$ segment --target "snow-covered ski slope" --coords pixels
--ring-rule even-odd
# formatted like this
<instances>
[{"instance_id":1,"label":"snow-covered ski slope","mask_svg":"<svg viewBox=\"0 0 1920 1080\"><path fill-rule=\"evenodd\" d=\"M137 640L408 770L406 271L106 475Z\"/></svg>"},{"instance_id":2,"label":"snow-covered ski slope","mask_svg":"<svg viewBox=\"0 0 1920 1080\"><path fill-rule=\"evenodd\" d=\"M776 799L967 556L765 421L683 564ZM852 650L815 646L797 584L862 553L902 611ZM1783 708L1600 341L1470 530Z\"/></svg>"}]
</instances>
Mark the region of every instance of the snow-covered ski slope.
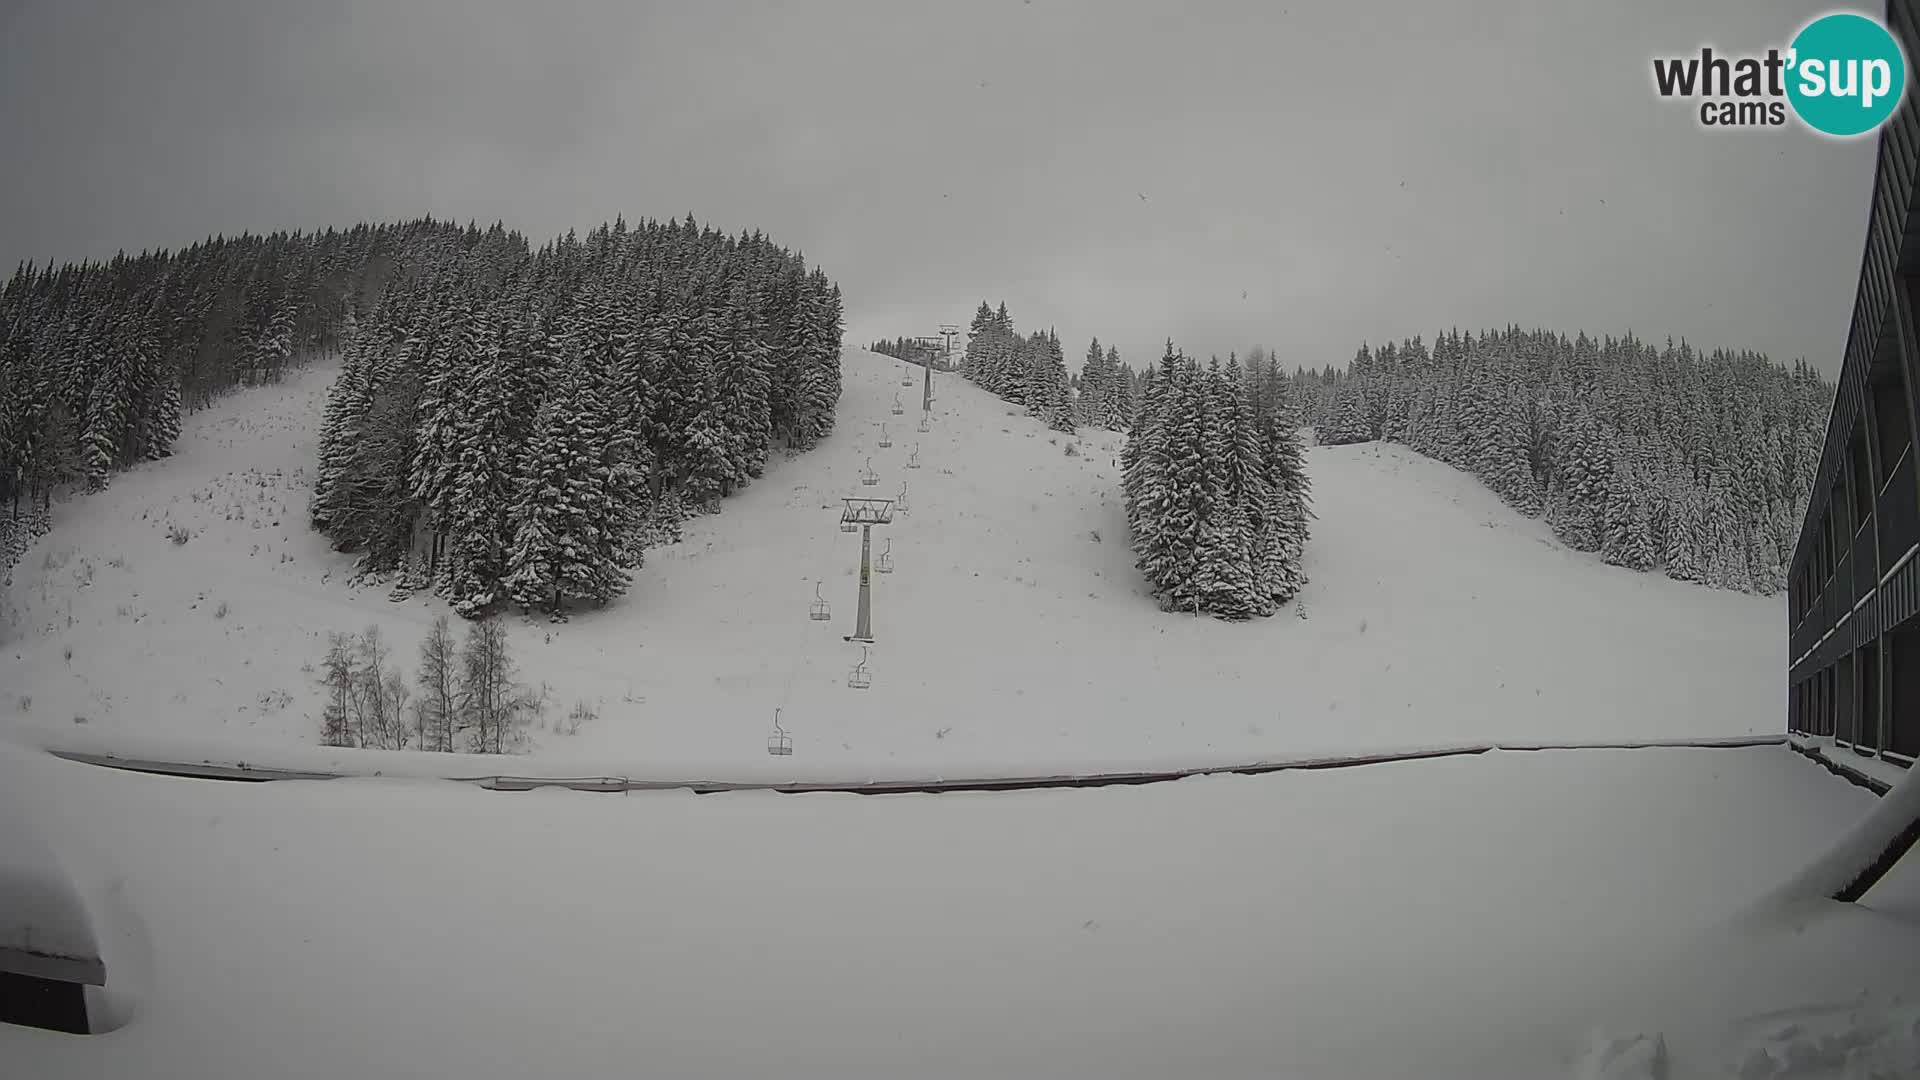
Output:
<instances>
[{"instance_id":1,"label":"snow-covered ski slope","mask_svg":"<svg viewBox=\"0 0 1920 1080\"><path fill-rule=\"evenodd\" d=\"M837 432L812 453L780 461L718 514L689 523L683 543L653 550L627 598L562 624L512 616L512 637L525 679L552 685L554 706L531 751L553 769L640 776L656 773L752 778L1086 772L1202 764L1474 740L1620 739L1742 735L1782 730L1783 604L1611 568L1556 543L1542 524L1516 515L1471 478L1391 444L1314 449L1310 455L1317 519L1307 554L1311 586L1275 619L1236 625L1159 612L1132 569L1119 490L1120 433L1058 435L951 374L936 375L933 430L918 434L919 368L905 387L898 361L850 349ZM328 633L380 625L409 675L422 629L445 606L426 596L391 603L386 588L348 586L352 557L331 552L303 519L318 421L331 370L316 367L284 385L237 395L190 419L177 455L118 477L105 492L62 505L55 528L19 565L5 597L12 622L0 643L0 726L33 727L46 739L215 742L256 758L317 740L320 697L314 678ZM871 689L850 690L859 538L837 529L842 496L896 496L905 481L911 510L875 533L875 554L891 545L894 573L875 574ZM769 758L764 744L776 706L795 741L792 758ZM553 724L581 698L599 714L573 734ZM817 580L834 608L830 623L807 619ZM869 458L880 484L859 482Z\"/></svg>"},{"instance_id":2,"label":"snow-covered ski slope","mask_svg":"<svg viewBox=\"0 0 1920 1080\"><path fill-rule=\"evenodd\" d=\"M614 1076L1313 1078L1484 1080L1914 1077L1920 1055L1920 865L1901 866L1861 905L1823 904L1787 925L1737 931L1727 917L1797 868L1876 800L1780 747L1502 754L1332 772L1206 778L1137 788L928 796L493 793L447 783L372 780L239 784L144 776L16 753L0 740L0 788L17 794L28 818L8 824L45 837L87 901L108 974L97 1012L119 1030L86 1040L0 1025L0 1076L239 1078ZM1663 1043L1668 1068L1656 1072L1645 1050Z\"/></svg>"}]
</instances>

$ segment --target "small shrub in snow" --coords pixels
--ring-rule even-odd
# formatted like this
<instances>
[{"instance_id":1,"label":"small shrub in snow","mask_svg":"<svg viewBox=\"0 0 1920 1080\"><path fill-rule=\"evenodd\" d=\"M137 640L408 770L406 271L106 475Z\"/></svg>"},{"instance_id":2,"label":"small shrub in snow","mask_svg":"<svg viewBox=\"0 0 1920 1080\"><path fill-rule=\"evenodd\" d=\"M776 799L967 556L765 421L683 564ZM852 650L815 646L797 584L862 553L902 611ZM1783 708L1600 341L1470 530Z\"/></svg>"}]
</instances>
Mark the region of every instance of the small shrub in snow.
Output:
<instances>
[{"instance_id":1,"label":"small shrub in snow","mask_svg":"<svg viewBox=\"0 0 1920 1080\"><path fill-rule=\"evenodd\" d=\"M1065 456L1070 457L1079 457L1080 453L1077 444L1070 443L1065 446Z\"/></svg>"},{"instance_id":2,"label":"small shrub in snow","mask_svg":"<svg viewBox=\"0 0 1920 1080\"><path fill-rule=\"evenodd\" d=\"M564 732L569 735L577 735L580 728L583 724L597 719L597 711L584 700L578 700L572 710L564 720Z\"/></svg>"},{"instance_id":3,"label":"small shrub in snow","mask_svg":"<svg viewBox=\"0 0 1920 1080\"><path fill-rule=\"evenodd\" d=\"M72 645L66 645L63 651L63 658L70 666L74 651Z\"/></svg>"},{"instance_id":4,"label":"small shrub in snow","mask_svg":"<svg viewBox=\"0 0 1920 1080\"><path fill-rule=\"evenodd\" d=\"M1100 532L1097 530L1090 530L1090 537L1093 543L1102 543L1102 538Z\"/></svg>"},{"instance_id":5,"label":"small shrub in snow","mask_svg":"<svg viewBox=\"0 0 1920 1080\"><path fill-rule=\"evenodd\" d=\"M26 713L30 711L33 699L30 695L21 695L18 701L18 710L22 713Z\"/></svg>"},{"instance_id":6,"label":"small shrub in snow","mask_svg":"<svg viewBox=\"0 0 1920 1080\"><path fill-rule=\"evenodd\" d=\"M168 531L168 537L175 546L184 546L192 537L192 531L182 526L171 526Z\"/></svg>"},{"instance_id":7,"label":"small shrub in snow","mask_svg":"<svg viewBox=\"0 0 1920 1080\"><path fill-rule=\"evenodd\" d=\"M229 608L227 603L222 600L216 607L213 613L214 619L222 619L228 614Z\"/></svg>"}]
</instances>

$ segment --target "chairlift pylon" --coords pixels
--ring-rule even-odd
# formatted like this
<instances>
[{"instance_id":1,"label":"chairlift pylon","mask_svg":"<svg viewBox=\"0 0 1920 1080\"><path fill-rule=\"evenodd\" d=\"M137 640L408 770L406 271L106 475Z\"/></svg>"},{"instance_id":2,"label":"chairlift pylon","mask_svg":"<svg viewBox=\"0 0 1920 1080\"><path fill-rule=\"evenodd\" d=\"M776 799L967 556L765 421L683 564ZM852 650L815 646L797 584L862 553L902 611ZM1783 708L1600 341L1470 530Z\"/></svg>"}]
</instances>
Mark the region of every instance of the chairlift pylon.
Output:
<instances>
[{"instance_id":1,"label":"chairlift pylon","mask_svg":"<svg viewBox=\"0 0 1920 1080\"><path fill-rule=\"evenodd\" d=\"M881 423L881 432L878 444L881 448L890 448L893 444L886 423Z\"/></svg>"},{"instance_id":2,"label":"chairlift pylon","mask_svg":"<svg viewBox=\"0 0 1920 1080\"><path fill-rule=\"evenodd\" d=\"M848 687L856 689L868 689L871 685L871 675L867 668L868 650L863 644L862 649L862 658L855 666L850 673L847 682Z\"/></svg>"},{"instance_id":3,"label":"chairlift pylon","mask_svg":"<svg viewBox=\"0 0 1920 1080\"><path fill-rule=\"evenodd\" d=\"M773 729L767 740L767 751L770 755L783 756L790 756L792 752L792 742L790 736L780 724L780 708L776 708L774 712Z\"/></svg>"},{"instance_id":4,"label":"chairlift pylon","mask_svg":"<svg viewBox=\"0 0 1920 1080\"><path fill-rule=\"evenodd\" d=\"M894 567L890 552L890 537L886 542L886 547L876 560L875 568L879 573L886 574L892 573Z\"/></svg>"},{"instance_id":5,"label":"chairlift pylon","mask_svg":"<svg viewBox=\"0 0 1920 1080\"><path fill-rule=\"evenodd\" d=\"M822 584L816 581L816 597L810 604L809 617L811 621L829 621L831 617L829 604L821 594Z\"/></svg>"},{"instance_id":6,"label":"chairlift pylon","mask_svg":"<svg viewBox=\"0 0 1920 1080\"><path fill-rule=\"evenodd\" d=\"M914 449L910 455L906 465L907 469L918 469L921 467L919 459L919 444L916 443Z\"/></svg>"},{"instance_id":7,"label":"chairlift pylon","mask_svg":"<svg viewBox=\"0 0 1920 1080\"><path fill-rule=\"evenodd\" d=\"M861 483L865 486L877 486L879 478L877 473L872 469L871 462L871 458L866 458L866 464L861 475Z\"/></svg>"}]
</instances>

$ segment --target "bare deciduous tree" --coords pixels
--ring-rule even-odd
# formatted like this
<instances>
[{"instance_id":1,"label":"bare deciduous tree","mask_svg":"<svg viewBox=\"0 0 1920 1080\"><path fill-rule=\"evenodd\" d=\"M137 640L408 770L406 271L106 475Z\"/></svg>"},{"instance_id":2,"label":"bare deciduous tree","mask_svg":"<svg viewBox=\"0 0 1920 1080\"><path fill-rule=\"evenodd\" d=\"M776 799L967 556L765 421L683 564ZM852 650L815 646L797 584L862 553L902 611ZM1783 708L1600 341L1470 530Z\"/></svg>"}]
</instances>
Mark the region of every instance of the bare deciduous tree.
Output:
<instances>
[{"instance_id":1,"label":"bare deciduous tree","mask_svg":"<svg viewBox=\"0 0 1920 1080\"><path fill-rule=\"evenodd\" d=\"M417 681L422 693L416 709L420 737L419 745L424 749L450 753L455 751L455 737L460 726L459 693L460 659L448 618L443 615L435 619L422 643Z\"/></svg>"},{"instance_id":2,"label":"bare deciduous tree","mask_svg":"<svg viewBox=\"0 0 1920 1080\"><path fill-rule=\"evenodd\" d=\"M469 731L469 745L473 752L502 754L519 748L525 739L528 720L536 710L534 698L515 681L515 667L510 653L504 623L498 619L484 619L471 625L461 652L461 676L458 701Z\"/></svg>"},{"instance_id":3,"label":"bare deciduous tree","mask_svg":"<svg viewBox=\"0 0 1920 1080\"><path fill-rule=\"evenodd\" d=\"M337 632L328 634L328 650L323 664L322 683L326 696L322 719L322 740L324 745L340 747L353 745L353 733L350 726L355 712L355 677L352 641L349 635Z\"/></svg>"}]
</instances>

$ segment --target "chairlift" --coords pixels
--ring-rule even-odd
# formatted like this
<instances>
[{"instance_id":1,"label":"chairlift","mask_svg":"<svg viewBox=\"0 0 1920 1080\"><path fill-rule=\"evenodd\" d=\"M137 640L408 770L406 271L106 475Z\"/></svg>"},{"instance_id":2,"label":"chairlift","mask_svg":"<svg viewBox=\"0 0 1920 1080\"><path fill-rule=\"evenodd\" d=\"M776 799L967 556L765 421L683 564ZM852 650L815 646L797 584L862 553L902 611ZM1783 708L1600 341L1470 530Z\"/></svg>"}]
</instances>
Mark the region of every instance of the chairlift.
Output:
<instances>
[{"instance_id":1,"label":"chairlift","mask_svg":"<svg viewBox=\"0 0 1920 1080\"><path fill-rule=\"evenodd\" d=\"M897 392L894 396L890 412L894 415L902 415L904 412L904 406Z\"/></svg>"},{"instance_id":2,"label":"chairlift","mask_svg":"<svg viewBox=\"0 0 1920 1080\"><path fill-rule=\"evenodd\" d=\"M813 621L830 621L830 608L828 603L821 594L821 583L816 582L816 598L810 603L809 618ZM851 531L849 526L847 531Z\"/></svg>"},{"instance_id":3,"label":"chairlift","mask_svg":"<svg viewBox=\"0 0 1920 1080\"><path fill-rule=\"evenodd\" d=\"M902 368L901 386L912 386L912 376L907 366L903 363Z\"/></svg>"},{"instance_id":4,"label":"chairlift","mask_svg":"<svg viewBox=\"0 0 1920 1080\"><path fill-rule=\"evenodd\" d=\"M866 458L866 465L861 474L861 483L865 486L877 486L879 479L878 474L871 468L871 458Z\"/></svg>"},{"instance_id":5,"label":"chairlift","mask_svg":"<svg viewBox=\"0 0 1920 1080\"><path fill-rule=\"evenodd\" d=\"M885 550L877 557L875 568L879 573L890 574L893 570L893 563L890 552L890 538L888 538Z\"/></svg>"},{"instance_id":6,"label":"chairlift","mask_svg":"<svg viewBox=\"0 0 1920 1080\"><path fill-rule=\"evenodd\" d=\"M925 433L930 431L930 415L924 412L918 422L917 431Z\"/></svg>"},{"instance_id":7,"label":"chairlift","mask_svg":"<svg viewBox=\"0 0 1920 1080\"><path fill-rule=\"evenodd\" d=\"M871 675L867 668L868 650L863 644L861 661L857 663L850 673L847 682L848 687L863 690L871 687Z\"/></svg>"},{"instance_id":8,"label":"chairlift","mask_svg":"<svg viewBox=\"0 0 1920 1080\"><path fill-rule=\"evenodd\" d=\"M790 756L792 752L792 741L790 736L781 725L779 718L781 710L777 707L774 712L773 729L767 740L767 751L770 755L781 756Z\"/></svg>"},{"instance_id":9,"label":"chairlift","mask_svg":"<svg viewBox=\"0 0 1920 1080\"><path fill-rule=\"evenodd\" d=\"M881 449L890 448L893 444L886 423L881 423L881 432L878 444Z\"/></svg>"},{"instance_id":10,"label":"chairlift","mask_svg":"<svg viewBox=\"0 0 1920 1080\"><path fill-rule=\"evenodd\" d=\"M903 480L900 492L894 502L894 509L901 513L909 513L910 509L908 501L908 484Z\"/></svg>"},{"instance_id":11,"label":"chairlift","mask_svg":"<svg viewBox=\"0 0 1920 1080\"><path fill-rule=\"evenodd\" d=\"M917 442L914 449L910 455L906 465L907 469L918 469L921 467L919 459L919 445Z\"/></svg>"}]
</instances>

